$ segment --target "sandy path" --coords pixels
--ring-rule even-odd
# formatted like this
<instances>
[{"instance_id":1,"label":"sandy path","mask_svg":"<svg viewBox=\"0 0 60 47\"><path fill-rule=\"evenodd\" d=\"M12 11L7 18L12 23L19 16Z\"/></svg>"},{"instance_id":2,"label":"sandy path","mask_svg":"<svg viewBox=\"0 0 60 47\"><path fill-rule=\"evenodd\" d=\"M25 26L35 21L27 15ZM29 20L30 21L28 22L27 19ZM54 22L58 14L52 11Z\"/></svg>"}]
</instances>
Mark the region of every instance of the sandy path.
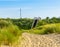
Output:
<instances>
[{"instance_id":1,"label":"sandy path","mask_svg":"<svg viewBox=\"0 0 60 47\"><path fill-rule=\"evenodd\" d=\"M24 33L22 34L22 40L20 39L18 40L18 43L15 45L13 47L60 47L60 34L38 35L37 34L29 34L29 33ZM1 47L9 47L9 46L2 45ZM12 47L12 46L11 47Z\"/></svg>"},{"instance_id":2,"label":"sandy path","mask_svg":"<svg viewBox=\"0 0 60 47\"><path fill-rule=\"evenodd\" d=\"M21 47L60 47L60 34L55 34L43 35L39 35L26 33L23 33L22 36L24 38L22 42L21 43Z\"/></svg>"}]
</instances>

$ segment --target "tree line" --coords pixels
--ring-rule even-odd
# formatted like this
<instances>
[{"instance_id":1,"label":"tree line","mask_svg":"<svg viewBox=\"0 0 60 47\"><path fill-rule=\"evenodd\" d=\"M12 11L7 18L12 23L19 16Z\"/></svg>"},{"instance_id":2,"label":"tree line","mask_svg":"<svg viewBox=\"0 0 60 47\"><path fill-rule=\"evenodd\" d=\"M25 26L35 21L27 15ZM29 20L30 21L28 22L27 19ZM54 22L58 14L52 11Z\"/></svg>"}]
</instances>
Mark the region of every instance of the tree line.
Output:
<instances>
[{"instance_id":1,"label":"tree line","mask_svg":"<svg viewBox=\"0 0 60 47\"><path fill-rule=\"evenodd\" d=\"M10 22L15 25L18 26L19 29L27 29L25 30L30 29L31 29L32 24L34 20L35 19L25 18L20 18L16 19L6 18L7 19L3 18L0 18L0 20L4 20ZM51 18L47 17L44 19L40 19L37 24L37 27L40 26L48 24L56 23L60 23L60 16L59 18L53 17ZM0 25L2 23L1 21Z\"/></svg>"}]
</instances>

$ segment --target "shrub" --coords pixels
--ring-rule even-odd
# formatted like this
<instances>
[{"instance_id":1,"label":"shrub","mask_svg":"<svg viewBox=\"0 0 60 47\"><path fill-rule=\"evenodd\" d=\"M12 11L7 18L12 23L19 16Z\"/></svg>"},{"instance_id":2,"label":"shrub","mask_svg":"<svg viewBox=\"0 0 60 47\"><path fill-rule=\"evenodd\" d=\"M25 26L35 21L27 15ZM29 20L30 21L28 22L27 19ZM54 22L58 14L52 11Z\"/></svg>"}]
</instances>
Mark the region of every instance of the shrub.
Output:
<instances>
[{"instance_id":1,"label":"shrub","mask_svg":"<svg viewBox=\"0 0 60 47\"><path fill-rule=\"evenodd\" d=\"M3 24L1 24L2 28L0 28L0 43L3 44L7 44L5 45L11 44L17 41L19 37L22 33L22 31L20 31L18 27L15 25L13 25L13 24L6 21L2 21ZM5 24L5 22L6 22L6 23ZM7 27L7 25L8 25L8 26ZM5 28L4 29L4 27L5 27Z\"/></svg>"},{"instance_id":2,"label":"shrub","mask_svg":"<svg viewBox=\"0 0 60 47\"><path fill-rule=\"evenodd\" d=\"M60 33L60 23L58 24L56 24L55 31L56 33Z\"/></svg>"},{"instance_id":3,"label":"shrub","mask_svg":"<svg viewBox=\"0 0 60 47\"><path fill-rule=\"evenodd\" d=\"M2 20L0 20L0 28L8 27L11 23L10 21Z\"/></svg>"},{"instance_id":4,"label":"shrub","mask_svg":"<svg viewBox=\"0 0 60 47\"><path fill-rule=\"evenodd\" d=\"M60 33L60 23L56 23L58 24L48 24L43 26L37 27L30 31L32 33L41 34L45 34L56 33Z\"/></svg>"}]
</instances>

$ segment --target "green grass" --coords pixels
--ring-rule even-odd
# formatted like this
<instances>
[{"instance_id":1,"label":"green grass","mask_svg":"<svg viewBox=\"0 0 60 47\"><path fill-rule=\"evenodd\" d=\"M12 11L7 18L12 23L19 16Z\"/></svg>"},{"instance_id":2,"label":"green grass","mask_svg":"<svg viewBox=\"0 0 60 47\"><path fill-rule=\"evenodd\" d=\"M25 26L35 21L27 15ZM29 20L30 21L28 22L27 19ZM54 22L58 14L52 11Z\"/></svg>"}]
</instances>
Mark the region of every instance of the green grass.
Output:
<instances>
[{"instance_id":1,"label":"green grass","mask_svg":"<svg viewBox=\"0 0 60 47\"><path fill-rule=\"evenodd\" d=\"M0 25L2 27L0 28L0 44L5 44L5 45L9 45L12 44L18 40L19 36L22 34L22 31L21 30L19 30L19 28L16 25L13 25L12 23L11 24L7 22L8 23L8 26L6 26L7 25L5 21L0 22L0 24L2 24L2 26ZM5 24L4 24L5 23ZM3 26L4 25L4 26Z\"/></svg>"},{"instance_id":2,"label":"green grass","mask_svg":"<svg viewBox=\"0 0 60 47\"><path fill-rule=\"evenodd\" d=\"M8 22L3 20L4 21L0 21L0 44L6 44L7 45L15 43L17 40L18 42L18 39L22 34L23 33L25 32L37 34L45 34L58 33L60 34L60 23L53 24L49 24L37 27L32 29L26 30L19 29L18 26L12 24L12 22Z\"/></svg>"},{"instance_id":3,"label":"green grass","mask_svg":"<svg viewBox=\"0 0 60 47\"><path fill-rule=\"evenodd\" d=\"M33 29L29 30L29 33L40 34L45 34L56 33L60 33L60 23L55 23L57 24L48 24L43 26L37 27Z\"/></svg>"}]
</instances>

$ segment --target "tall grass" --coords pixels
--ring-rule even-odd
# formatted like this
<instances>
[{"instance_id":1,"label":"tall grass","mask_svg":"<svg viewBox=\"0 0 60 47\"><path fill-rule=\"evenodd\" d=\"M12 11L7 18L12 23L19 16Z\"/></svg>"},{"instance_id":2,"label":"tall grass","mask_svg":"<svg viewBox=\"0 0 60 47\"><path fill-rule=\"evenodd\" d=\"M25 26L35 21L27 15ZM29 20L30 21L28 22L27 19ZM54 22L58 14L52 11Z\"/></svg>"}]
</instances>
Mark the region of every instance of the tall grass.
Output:
<instances>
[{"instance_id":1,"label":"tall grass","mask_svg":"<svg viewBox=\"0 0 60 47\"><path fill-rule=\"evenodd\" d=\"M10 45L11 44L16 43L14 42L18 41L18 39L20 36L20 34L21 36L23 32L25 32L37 34L45 34L56 33L60 33L60 23L54 24L49 24L37 27L33 29L27 30L20 30L17 26L12 24L12 22L8 21L3 21L5 20L1 21L0 22L0 44Z\"/></svg>"},{"instance_id":2,"label":"tall grass","mask_svg":"<svg viewBox=\"0 0 60 47\"><path fill-rule=\"evenodd\" d=\"M56 33L60 33L60 23L56 23L58 24L48 24L43 26L37 27L33 29L29 30L29 33L41 34L45 34Z\"/></svg>"},{"instance_id":3,"label":"tall grass","mask_svg":"<svg viewBox=\"0 0 60 47\"><path fill-rule=\"evenodd\" d=\"M16 25L14 25L11 22L9 23L6 21L8 23L8 26L6 26L7 24L5 23L5 21L0 22L0 24L2 24L0 25L2 27L0 28L0 44L10 45L10 44L13 44L14 42L16 42L21 34L22 34L22 31L21 30L19 30L19 28ZM5 24L4 23L5 23ZM2 25L2 26L1 25Z\"/></svg>"}]
</instances>

